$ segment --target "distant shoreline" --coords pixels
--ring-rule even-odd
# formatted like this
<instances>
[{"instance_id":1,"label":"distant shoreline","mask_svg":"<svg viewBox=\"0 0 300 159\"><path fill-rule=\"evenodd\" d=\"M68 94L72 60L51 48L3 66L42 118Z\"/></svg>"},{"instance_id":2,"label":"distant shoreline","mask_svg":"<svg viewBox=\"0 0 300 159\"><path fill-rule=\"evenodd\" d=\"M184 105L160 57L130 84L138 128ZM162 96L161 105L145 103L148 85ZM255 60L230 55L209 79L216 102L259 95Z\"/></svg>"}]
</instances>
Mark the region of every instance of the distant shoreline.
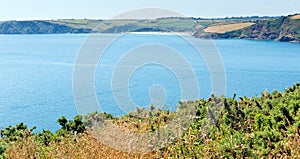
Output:
<instances>
[{"instance_id":1,"label":"distant shoreline","mask_svg":"<svg viewBox=\"0 0 300 159\"><path fill-rule=\"evenodd\" d=\"M238 39L261 40L270 40L286 42L300 43L300 14L294 14L294 15L275 17L259 17L255 16L251 17L216 18L214 19L191 18L176 17L162 18L147 20L139 20L135 19L127 20L126 19L120 20L100 20L78 19L44 20L20 21L10 21L0 22L0 35L21 34L77 34L108 33L159 34L182 34L191 35L197 38L212 39Z\"/></svg>"},{"instance_id":2,"label":"distant shoreline","mask_svg":"<svg viewBox=\"0 0 300 159\"><path fill-rule=\"evenodd\" d=\"M0 36L24 36L22 35L31 36L35 36L52 35L88 35L86 36L93 34L102 34L106 35L113 34L121 34L119 35L125 34L150 35L179 35L188 36L192 36L198 39L209 40L207 39L216 40L221 40L232 39L243 40L260 41L266 41L283 42L287 42L296 44L300 44L300 41L281 41L269 39L255 39L239 38L233 37L235 38L221 38L223 37L218 38L202 37L196 37L191 34L192 33L182 32L129 32L127 33L60 33L42 34L0 34Z\"/></svg>"}]
</instances>

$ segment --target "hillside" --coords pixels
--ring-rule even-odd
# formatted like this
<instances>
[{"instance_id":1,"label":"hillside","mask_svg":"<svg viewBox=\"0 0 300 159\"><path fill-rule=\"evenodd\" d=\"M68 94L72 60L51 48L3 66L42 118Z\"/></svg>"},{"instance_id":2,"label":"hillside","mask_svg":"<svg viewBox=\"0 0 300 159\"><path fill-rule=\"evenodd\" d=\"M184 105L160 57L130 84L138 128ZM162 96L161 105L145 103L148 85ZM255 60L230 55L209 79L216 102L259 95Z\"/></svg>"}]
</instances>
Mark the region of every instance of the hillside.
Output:
<instances>
[{"instance_id":1,"label":"hillside","mask_svg":"<svg viewBox=\"0 0 300 159\"><path fill-rule=\"evenodd\" d=\"M273 40L293 42L300 42L300 20L299 15L289 15L291 16L273 17L259 17L255 16L251 17L244 17L222 18L213 19L191 18L182 18L178 17L162 18L151 20L106 20L73 19L66 19L42 21L12 21L0 22L0 34L50 34L73 33L110 33L133 32L185 32L199 38L236 38L262 40Z\"/></svg>"},{"instance_id":2,"label":"hillside","mask_svg":"<svg viewBox=\"0 0 300 159\"><path fill-rule=\"evenodd\" d=\"M91 29L87 28L76 28L65 25L57 24L51 22L43 21L9 21L7 22L1 22L0 25L0 34L52 34L71 33L87 33L91 32Z\"/></svg>"},{"instance_id":3,"label":"hillside","mask_svg":"<svg viewBox=\"0 0 300 159\"><path fill-rule=\"evenodd\" d=\"M256 23L248 22L244 22L242 23L227 24L219 25L210 26L203 30L206 32L209 33L221 33L221 34L232 31L237 30L239 30L250 26L255 24Z\"/></svg>"},{"instance_id":4,"label":"hillside","mask_svg":"<svg viewBox=\"0 0 300 159\"><path fill-rule=\"evenodd\" d=\"M104 125L109 121L124 130L137 133L142 133L159 131L173 119L176 119L182 115L178 111L174 112L164 109L151 107L150 110L140 109L123 116L117 118L107 113L92 113L85 117L77 116L72 120L67 120L64 116L56 121L62 126L57 132L53 132L46 130L37 133L33 133L32 129L28 129L26 125L22 123L15 126L10 126L0 131L1 136L0 141L0 158L98 158L300 158L300 99L300 84L295 84L282 92L274 91L270 93L267 90L257 97L237 97L235 93L232 98L218 97L212 96L208 99L201 99L193 101L179 103L179 109L195 108L196 112L192 117L189 125L184 134L183 134L174 141L167 142L166 147L162 147L151 153L145 154L122 152L109 147L98 140L92 134L102 129L91 129L93 125Z\"/></svg>"},{"instance_id":5,"label":"hillside","mask_svg":"<svg viewBox=\"0 0 300 159\"><path fill-rule=\"evenodd\" d=\"M256 24L240 29L226 32L222 33L208 33L204 31L199 31L194 33L194 37L195 36L199 38L209 38L207 37L216 38L237 38L244 39L265 40L273 40L291 42L295 42L299 43L300 41L300 19L296 19L298 18L294 16L289 16L285 17L282 17L276 18L269 20L257 20L252 22Z\"/></svg>"}]
</instances>

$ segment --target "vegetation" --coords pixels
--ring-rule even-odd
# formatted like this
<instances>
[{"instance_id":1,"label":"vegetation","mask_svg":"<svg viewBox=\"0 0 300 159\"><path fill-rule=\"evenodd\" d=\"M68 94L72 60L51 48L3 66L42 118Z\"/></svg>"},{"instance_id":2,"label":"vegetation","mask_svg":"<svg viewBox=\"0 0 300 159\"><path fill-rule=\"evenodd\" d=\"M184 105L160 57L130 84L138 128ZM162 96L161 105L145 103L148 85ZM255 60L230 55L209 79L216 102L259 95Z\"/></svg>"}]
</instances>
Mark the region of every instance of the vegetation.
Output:
<instances>
[{"instance_id":1,"label":"vegetation","mask_svg":"<svg viewBox=\"0 0 300 159\"><path fill-rule=\"evenodd\" d=\"M300 19L300 14L298 14L293 16L292 15L291 19L296 20L296 19Z\"/></svg>"},{"instance_id":2,"label":"vegetation","mask_svg":"<svg viewBox=\"0 0 300 159\"><path fill-rule=\"evenodd\" d=\"M300 24L299 15L295 15L276 17L261 17L255 16L249 17L215 18L211 19L174 17L153 19L146 20L132 19L104 20L76 19L66 19L42 21L14 21L0 22L0 34L48 34L71 33L110 33L133 32L182 32L189 33L198 38L237 38L274 40L283 41L300 42Z\"/></svg>"},{"instance_id":3,"label":"vegetation","mask_svg":"<svg viewBox=\"0 0 300 159\"><path fill-rule=\"evenodd\" d=\"M89 128L94 124L100 124L106 121L110 121L121 128L128 131L140 133L152 132L161 128L166 125L173 119L177 117L178 112L173 112L166 109L158 109L151 106L149 110L145 109L139 109L126 115L117 118L107 113L92 113L84 117L77 116L72 120L67 120L64 116L57 120L61 127L58 131L54 133L48 130L44 130L41 132L33 133L33 128L29 129L22 123L15 126L9 126L1 131L0 153L2 158L300 158L300 84L297 83L291 87L287 88L282 92L274 91L270 93L267 91L263 92L260 97L236 97L236 94L231 98L219 97L211 96L208 100L203 99L186 102L180 102L180 107L196 106L196 113L191 123L183 135L174 142L170 142L167 146L149 154L140 154L128 153L115 150L103 144L92 136Z\"/></svg>"},{"instance_id":4,"label":"vegetation","mask_svg":"<svg viewBox=\"0 0 300 159\"><path fill-rule=\"evenodd\" d=\"M194 33L194 36L201 38L205 37L220 38L238 38L245 39L266 40L275 40L287 42L295 42L299 43L300 41L300 20L293 18L296 16L281 16L283 17L278 17L273 19L265 20L260 20L250 21L255 23L256 24L240 29L238 29L220 33L211 33L209 34L202 31L201 30ZM220 25L222 24L217 24Z\"/></svg>"},{"instance_id":5,"label":"vegetation","mask_svg":"<svg viewBox=\"0 0 300 159\"><path fill-rule=\"evenodd\" d=\"M85 28L73 28L69 26L65 25L57 24L51 22L45 21L9 21L7 22L0 22L0 34L50 34L69 33L87 33L91 32L91 29Z\"/></svg>"},{"instance_id":6,"label":"vegetation","mask_svg":"<svg viewBox=\"0 0 300 159\"><path fill-rule=\"evenodd\" d=\"M211 26L207 28L204 30L205 32L216 33L224 33L232 31L241 29L249 26L254 25L254 23L248 22L246 23L241 23L229 24L221 25Z\"/></svg>"}]
</instances>

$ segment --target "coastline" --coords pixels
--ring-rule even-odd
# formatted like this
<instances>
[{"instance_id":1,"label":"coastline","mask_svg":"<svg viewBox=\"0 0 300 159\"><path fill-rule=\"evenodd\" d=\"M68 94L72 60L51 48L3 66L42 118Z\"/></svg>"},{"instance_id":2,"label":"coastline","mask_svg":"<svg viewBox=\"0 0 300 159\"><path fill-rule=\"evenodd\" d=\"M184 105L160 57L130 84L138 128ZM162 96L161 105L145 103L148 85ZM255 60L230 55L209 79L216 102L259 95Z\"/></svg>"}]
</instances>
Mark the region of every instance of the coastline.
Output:
<instances>
[{"instance_id":1,"label":"coastline","mask_svg":"<svg viewBox=\"0 0 300 159\"><path fill-rule=\"evenodd\" d=\"M117 20L101 20L79 19L51 20L40 20L18 21L0 21L0 35L31 34L35 35L36 34L115 34L119 33L142 34L166 34L191 35L197 38L210 39L234 39L265 40L269 40L285 42L300 43L300 19L297 18L299 14L292 15L275 17L252 17L205 19L189 17L190 18L178 17L172 17L160 18L153 20L135 20L125 19L121 21ZM206 32L208 28L215 28L210 32ZM243 25L247 23L251 23L251 25Z\"/></svg>"},{"instance_id":2,"label":"coastline","mask_svg":"<svg viewBox=\"0 0 300 159\"><path fill-rule=\"evenodd\" d=\"M195 35L191 32L121 32L119 33L58 33L40 34L0 34L0 36L25 36L23 35L30 36L34 36L53 35L85 35L87 36L93 34L101 34L105 35L114 34L131 34L150 35L176 35L189 36L193 36L194 38L208 40L206 39L216 40L235 39L245 40L256 41L266 41L283 42L287 42L296 44L300 44L300 40L286 41L281 41L277 39L262 39L252 38L228 37L218 37L210 35L197 36Z\"/></svg>"}]
</instances>

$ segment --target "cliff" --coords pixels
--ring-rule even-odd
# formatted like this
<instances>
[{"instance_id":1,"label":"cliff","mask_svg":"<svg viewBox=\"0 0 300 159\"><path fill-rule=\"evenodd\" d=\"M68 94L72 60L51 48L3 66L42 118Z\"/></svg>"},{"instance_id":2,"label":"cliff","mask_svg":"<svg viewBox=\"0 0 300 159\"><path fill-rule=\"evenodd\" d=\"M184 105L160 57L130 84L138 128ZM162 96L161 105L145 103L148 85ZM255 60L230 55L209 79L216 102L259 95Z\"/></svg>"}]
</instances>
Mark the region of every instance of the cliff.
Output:
<instances>
[{"instance_id":1,"label":"cliff","mask_svg":"<svg viewBox=\"0 0 300 159\"><path fill-rule=\"evenodd\" d=\"M53 34L72 33L87 33L91 32L91 29L81 28L74 28L69 26L51 23L52 22L42 21L7 21L9 22L4 22L0 23L0 34Z\"/></svg>"},{"instance_id":2,"label":"cliff","mask_svg":"<svg viewBox=\"0 0 300 159\"><path fill-rule=\"evenodd\" d=\"M162 18L151 20L100 20L78 19L48 20L50 21L12 21L0 22L0 34L51 34L74 33L109 33L132 32L145 32L149 31L153 32L184 32L189 33L198 38L235 38L261 40L273 40L300 43L300 15L289 15L291 16L271 17L259 17L255 16L251 17L244 17L222 18L212 19L190 18L173 17L167 18Z\"/></svg>"},{"instance_id":3,"label":"cliff","mask_svg":"<svg viewBox=\"0 0 300 159\"><path fill-rule=\"evenodd\" d=\"M256 23L252 25L241 29L227 32L223 33L207 33L203 31L198 31L194 32L193 36L200 38L237 38L244 39L265 40L274 40L288 42L295 42L299 43L300 41L300 19L295 19L291 18L294 16L288 16L286 17L280 17L275 19L269 20L258 20L253 22Z\"/></svg>"}]
</instances>

